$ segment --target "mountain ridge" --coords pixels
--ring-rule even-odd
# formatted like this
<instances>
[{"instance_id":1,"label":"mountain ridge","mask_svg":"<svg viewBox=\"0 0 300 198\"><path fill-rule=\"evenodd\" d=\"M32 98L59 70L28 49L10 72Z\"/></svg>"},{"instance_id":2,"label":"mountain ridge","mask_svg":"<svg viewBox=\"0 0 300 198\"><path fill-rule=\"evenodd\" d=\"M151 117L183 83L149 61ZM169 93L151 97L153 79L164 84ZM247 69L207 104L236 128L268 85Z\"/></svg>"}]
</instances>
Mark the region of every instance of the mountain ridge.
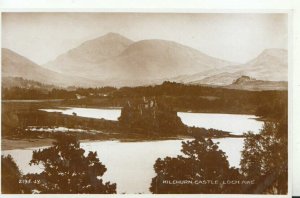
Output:
<instances>
[{"instance_id":1,"label":"mountain ridge","mask_svg":"<svg viewBox=\"0 0 300 198\"><path fill-rule=\"evenodd\" d=\"M61 55L56 59L46 64L51 68L55 68L59 71L67 72L71 74L78 74L82 77L94 79L100 79L106 82L109 85L119 84L116 82L121 80L124 86L131 84L136 86L141 85L148 84L153 81L158 82L163 82L160 80L176 76L180 74L191 74L195 72L222 67L233 63L210 56L190 47L180 44L176 42L159 39L152 39L142 40L134 42L131 40L118 34L110 33L93 40L88 41L91 48L100 49L100 51L104 48L101 43L110 43L106 40L112 40L117 46L123 46L114 52L113 56L109 56L104 59L96 59L91 56L83 58L79 61L75 59L83 56L80 51L84 51L81 46L87 45L86 42L78 47L69 50L69 52L76 51L80 54L71 56L66 53ZM80 66L84 65L86 69L82 72ZM96 45L94 40L98 40L100 44ZM98 51L94 50L95 57ZM121 42L125 43L124 45L119 43ZM136 83L134 83L134 79L136 79Z\"/></svg>"},{"instance_id":2,"label":"mountain ridge","mask_svg":"<svg viewBox=\"0 0 300 198\"><path fill-rule=\"evenodd\" d=\"M222 86L233 86L232 83L242 76L247 76L261 82L280 82L287 81L287 50L283 49L266 49L252 59L242 64L237 64L208 55L190 47L173 41L158 39L148 39L137 41L133 41L117 33L109 33L94 39L88 40L60 55L53 61L43 67L37 64L25 57L5 48L2 49L2 71L4 77L22 77L29 80L35 80L43 83L61 86L114 86L118 87L127 86L139 86L160 84L165 81L172 81L187 84L192 84Z\"/></svg>"},{"instance_id":3,"label":"mountain ridge","mask_svg":"<svg viewBox=\"0 0 300 198\"><path fill-rule=\"evenodd\" d=\"M177 82L192 84L198 84L225 85L229 85L237 78L241 76L250 76L258 80L271 81L288 81L287 62L287 50L281 49L264 49L258 56L243 64L224 67L220 69L206 71L187 76L179 76L173 79Z\"/></svg>"},{"instance_id":4,"label":"mountain ridge","mask_svg":"<svg viewBox=\"0 0 300 198\"><path fill-rule=\"evenodd\" d=\"M94 39L88 40L60 55L53 61L50 61L42 66L46 68L50 68L53 70L58 71L63 73L66 72L77 75L72 71L75 69L80 69L83 64L93 68L97 66L97 61L104 61L108 59L116 56L120 53L133 42L129 39L119 34L113 33L108 33L108 34L98 37ZM103 47L96 47L101 46Z\"/></svg>"},{"instance_id":5,"label":"mountain ridge","mask_svg":"<svg viewBox=\"0 0 300 198\"><path fill-rule=\"evenodd\" d=\"M77 85L86 86L95 85L96 82L85 79L78 77L70 76L58 73L54 71L44 68L25 57L11 50L6 48L2 48L2 77L21 77L27 80L32 80L47 84L50 84L58 86L71 86L76 82Z\"/></svg>"}]
</instances>

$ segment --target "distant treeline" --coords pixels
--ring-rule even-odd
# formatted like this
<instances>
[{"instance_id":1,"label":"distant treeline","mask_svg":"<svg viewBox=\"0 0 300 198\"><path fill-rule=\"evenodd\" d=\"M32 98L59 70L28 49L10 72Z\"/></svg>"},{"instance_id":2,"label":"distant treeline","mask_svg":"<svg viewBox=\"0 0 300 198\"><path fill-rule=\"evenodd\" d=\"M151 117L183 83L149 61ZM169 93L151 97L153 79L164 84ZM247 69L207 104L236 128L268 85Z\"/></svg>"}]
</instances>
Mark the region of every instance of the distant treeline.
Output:
<instances>
[{"instance_id":1,"label":"distant treeline","mask_svg":"<svg viewBox=\"0 0 300 198\"><path fill-rule=\"evenodd\" d=\"M49 99L76 99L78 95L79 96L92 97L102 96L116 89L116 88L111 87L95 88L76 88L70 87L65 89L59 88L53 88L50 90L46 89L28 88L14 87L10 87L12 88L6 88L2 89L2 99L5 100L28 100Z\"/></svg>"},{"instance_id":2,"label":"distant treeline","mask_svg":"<svg viewBox=\"0 0 300 198\"><path fill-rule=\"evenodd\" d=\"M56 88L56 86L47 84L44 84L40 82L32 80L25 79L21 77L2 77L2 89L16 87L30 89L50 90L54 88Z\"/></svg>"},{"instance_id":3,"label":"distant treeline","mask_svg":"<svg viewBox=\"0 0 300 198\"><path fill-rule=\"evenodd\" d=\"M79 100L66 101L66 105L95 106L93 107L109 106L124 107L128 101L137 100L143 97L155 97L157 101L162 104L165 104L177 112L182 111L218 113L254 114L260 116L275 119L281 117L287 107L287 98L288 94L287 91L254 91L238 90L215 87L211 87L196 85L186 85L178 83L169 82L165 82L161 85L142 87L124 87L111 92L105 97L93 98L89 97Z\"/></svg>"},{"instance_id":4,"label":"distant treeline","mask_svg":"<svg viewBox=\"0 0 300 198\"><path fill-rule=\"evenodd\" d=\"M175 111L209 112L222 113L255 114L261 116L275 118L282 116L283 111L287 106L287 91L252 91L228 89L224 88L195 85L188 85L171 82L164 82L164 84L152 86L130 87L115 88L113 87L91 88L79 88L57 89L53 89L49 91L44 90L28 89L20 88L16 87L12 88L6 88L2 90L2 99L72 99L81 98L77 100L66 100L64 105L73 105L101 107L111 106L124 107L128 101L138 100L142 97L155 97L159 103L166 104Z\"/></svg>"}]
</instances>

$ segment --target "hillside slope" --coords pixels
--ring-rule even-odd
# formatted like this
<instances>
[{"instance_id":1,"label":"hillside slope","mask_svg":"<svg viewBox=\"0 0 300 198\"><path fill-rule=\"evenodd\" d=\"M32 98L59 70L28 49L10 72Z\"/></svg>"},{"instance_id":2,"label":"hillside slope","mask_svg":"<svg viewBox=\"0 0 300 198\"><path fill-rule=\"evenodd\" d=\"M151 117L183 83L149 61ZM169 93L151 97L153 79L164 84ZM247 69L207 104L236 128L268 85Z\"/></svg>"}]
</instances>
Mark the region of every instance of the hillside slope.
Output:
<instances>
[{"instance_id":1,"label":"hillside slope","mask_svg":"<svg viewBox=\"0 0 300 198\"><path fill-rule=\"evenodd\" d=\"M198 73L193 75L183 76L179 76L176 78L174 78L174 81L179 82L195 84L225 85L230 85L233 81L242 76L249 76L258 80L267 81L288 81L288 62L287 51L283 49L268 49L263 51L260 55L246 63L241 65L235 65L213 70Z\"/></svg>"},{"instance_id":2,"label":"hillside slope","mask_svg":"<svg viewBox=\"0 0 300 198\"><path fill-rule=\"evenodd\" d=\"M105 85L128 86L136 86L146 84L151 84L160 83L169 78L183 74L188 75L213 69L217 69L233 63L209 56L199 51L172 41L160 40L155 39L149 40L145 40L134 42L118 34L110 33L106 35L84 43L76 48L72 49L66 53L61 55L55 60L44 65L54 70L91 79L103 81Z\"/></svg>"},{"instance_id":3,"label":"hillside slope","mask_svg":"<svg viewBox=\"0 0 300 198\"><path fill-rule=\"evenodd\" d=\"M27 80L32 80L43 83L47 84L51 84L59 86L64 86L79 85L83 86L96 85L97 82L78 77L74 77L58 73L44 68L24 57L11 50L2 47L2 77L21 77Z\"/></svg>"}]
</instances>

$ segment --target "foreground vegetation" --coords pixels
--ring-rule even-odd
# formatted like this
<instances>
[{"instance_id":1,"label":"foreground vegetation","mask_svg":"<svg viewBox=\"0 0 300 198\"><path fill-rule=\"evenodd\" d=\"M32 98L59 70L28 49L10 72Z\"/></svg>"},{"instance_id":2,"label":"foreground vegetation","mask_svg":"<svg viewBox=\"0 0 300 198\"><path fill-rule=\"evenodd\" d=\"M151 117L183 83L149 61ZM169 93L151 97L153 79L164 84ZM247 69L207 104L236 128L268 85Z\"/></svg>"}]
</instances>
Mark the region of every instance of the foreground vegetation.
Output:
<instances>
[{"instance_id":1,"label":"foreground vegetation","mask_svg":"<svg viewBox=\"0 0 300 198\"><path fill-rule=\"evenodd\" d=\"M2 182L2 189L3 193L27 193L56 194L80 194L84 193L93 194L109 194L116 193L116 184L108 182L104 183L102 179L100 179L107 170L105 166L101 163L97 157L97 152L90 152L86 155L84 155L85 151L81 148L79 143L74 136L62 135L58 135L55 142L53 142L53 146L42 150L34 151L30 164L43 165L44 169L40 174L31 174L23 175L21 174L11 156L5 157L2 156ZM9 173L5 171L9 169Z\"/></svg>"},{"instance_id":2,"label":"foreground vegetation","mask_svg":"<svg viewBox=\"0 0 300 198\"><path fill-rule=\"evenodd\" d=\"M245 144L242 152L241 169L230 167L225 153L219 149L218 145L210 140L199 137L192 141L182 142L182 155L175 157L167 157L163 159L158 158L155 163L154 168L156 175L152 180L150 191L157 194L287 194L288 186L288 169L287 136L287 128L284 122L270 122L265 124L260 134L256 134L248 133L245 139Z\"/></svg>"}]
</instances>

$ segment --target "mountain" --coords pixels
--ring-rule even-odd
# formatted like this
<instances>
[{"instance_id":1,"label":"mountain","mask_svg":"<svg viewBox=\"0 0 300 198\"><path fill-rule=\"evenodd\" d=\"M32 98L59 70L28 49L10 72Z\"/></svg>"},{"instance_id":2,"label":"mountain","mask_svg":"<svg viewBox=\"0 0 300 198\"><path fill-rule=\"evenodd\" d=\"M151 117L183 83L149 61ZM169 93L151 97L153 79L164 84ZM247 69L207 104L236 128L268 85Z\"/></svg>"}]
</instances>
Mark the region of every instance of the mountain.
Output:
<instances>
[{"instance_id":1,"label":"mountain","mask_svg":"<svg viewBox=\"0 0 300 198\"><path fill-rule=\"evenodd\" d=\"M258 80L267 81L288 81L288 62L287 51L283 49L266 49L260 54L255 58L244 64L238 65L228 66L223 68L197 73L193 75L185 76L179 76L173 79L177 82L196 84L224 85L230 85L233 81L242 76L249 76Z\"/></svg>"},{"instance_id":2,"label":"mountain","mask_svg":"<svg viewBox=\"0 0 300 198\"><path fill-rule=\"evenodd\" d=\"M194 73L213 69L217 69L233 63L209 56L196 50L178 43L170 41L153 39L134 42L118 34L110 33L106 35L84 43L78 47L71 50L66 53L61 55L53 61L49 62L46 66L51 69L84 77L97 80L103 80L106 85L128 86L135 86L145 84L161 83L166 79L183 74L190 75Z\"/></svg>"},{"instance_id":3,"label":"mountain","mask_svg":"<svg viewBox=\"0 0 300 198\"><path fill-rule=\"evenodd\" d=\"M6 48L2 48L2 77L21 77L24 79L37 81L41 83L50 84L61 86L80 85L85 86L94 85L97 83L92 81L81 78L64 75L44 68L24 57Z\"/></svg>"},{"instance_id":4,"label":"mountain","mask_svg":"<svg viewBox=\"0 0 300 198\"><path fill-rule=\"evenodd\" d=\"M180 74L191 74L202 71L219 68L230 64L229 62L214 58L200 52L196 50L171 41L159 40L144 40L133 43L124 52L114 59L101 65L116 68L118 73L130 79L131 77L147 79L161 79L179 75Z\"/></svg>"},{"instance_id":5,"label":"mountain","mask_svg":"<svg viewBox=\"0 0 300 198\"><path fill-rule=\"evenodd\" d=\"M105 61L115 57L122 53L133 41L130 40L118 34L114 33L110 33L98 38L84 42L79 46L70 50L67 52L59 56L53 61L50 62L45 65L46 68L49 68L55 71L76 75L82 75L89 78L91 76L87 75L91 73L99 66L99 63L105 62ZM101 72L99 74L101 77Z\"/></svg>"},{"instance_id":6,"label":"mountain","mask_svg":"<svg viewBox=\"0 0 300 198\"><path fill-rule=\"evenodd\" d=\"M154 39L137 41L133 41L119 34L113 33L108 33L106 35L87 41L63 54L45 65L43 67L12 51L7 49L3 49L2 62L2 69L3 77L21 77L27 80L32 80L47 84L59 86L115 86L119 87L124 86L136 86L154 84L159 84L165 81L172 81L189 84L213 85L220 86L242 87L245 84L233 84L233 82L241 77L246 76L250 77L261 83L274 81L279 82L287 81L288 77L287 66L287 51L283 49L267 49L253 59L243 64L236 64L207 55L197 50L172 41Z\"/></svg>"}]
</instances>

